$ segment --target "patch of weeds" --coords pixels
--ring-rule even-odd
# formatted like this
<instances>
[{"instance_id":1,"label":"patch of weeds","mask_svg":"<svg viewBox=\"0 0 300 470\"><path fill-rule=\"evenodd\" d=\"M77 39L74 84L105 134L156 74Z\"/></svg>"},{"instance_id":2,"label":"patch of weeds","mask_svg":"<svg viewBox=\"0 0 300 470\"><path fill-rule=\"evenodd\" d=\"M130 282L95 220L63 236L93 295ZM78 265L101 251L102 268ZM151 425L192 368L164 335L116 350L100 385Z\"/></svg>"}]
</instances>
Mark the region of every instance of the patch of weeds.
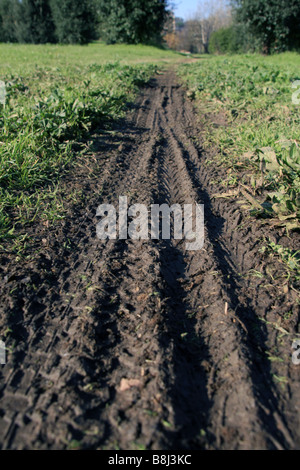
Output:
<instances>
[{"instance_id":1,"label":"patch of weeds","mask_svg":"<svg viewBox=\"0 0 300 470\"><path fill-rule=\"evenodd\" d=\"M77 450L81 449L82 445L79 441L75 440L72 440L68 445L68 447L67 445L68 450Z\"/></svg>"},{"instance_id":2,"label":"patch of weeds","mask_svg":"<svg viewBox=\"0 0 300 470\"><path fill-rule=\"evenodd\" d=\"M296 251L271 241L272 240L268 239L267 244L262 247L260 251L270 257L276 257L281 262L285 269L286 273L287 281L290 281L295 288L299 288L300 276L300 250Z\"/></svg>"},{"instance_id":3,"label":"patch of weeds","mask_svg":"<svg viewBox=\"0 0 300 470\"><path fill-rule=\"evenodd\" d=\"M55 221L63 218L66 210L64 197L60 187L64 177L89 151L91 143L86 143L89 136L98 129L108 129L113 121L125 115L128 103L133 100L139 87L148 81L156 71L156 66L152 64L127 65L117 62L102 64L89 64L78 68L76 63L65 68L54 68L50 70L46 67L24 72L24 76L11 70L0 77L6 85L7 99L5 105L0 104L0 240L8 242L12 239L20 236L20 227L40 220ZM85 142L85 150L77 151L78 147L82 147Z\"/></svg>"},{"instance_id":4,"label":"patch of weeds","mask_svg":"<svg viewBox=\"0 0 300 470\"><path fill-rule=\"evenodd\" d=\"M287 377L283 376L279 376L275 374L273 374L274 381L280 384L280 385L283 389L288 383L288 381Z\"/></svg>"},{"instance_id":5,"label":"patch of weeds","mask_svg":"<svg viewBox=\"0 0 300 470\"><path fill-rule=\"evenodd\" d=\"M243 206L255 217L268 221L273 225L284 227L289 231L300 230L300 164L299 131L300 118L299 107L292 104L292 83L299 77L299 55L287 53L263 58L259 55L239 55L228 58L220 57L213 57L209 60L183 65L179 67L179 75L193 97L203 115L212 116L203 126L203 147L216 149L216 156L209 160L209 164L226 166L230 172L228 177L222 182L223 186L245 186L241 193ZM225 125L214 125L213 120L223 115Z\"/></svg>"}]
</instances>

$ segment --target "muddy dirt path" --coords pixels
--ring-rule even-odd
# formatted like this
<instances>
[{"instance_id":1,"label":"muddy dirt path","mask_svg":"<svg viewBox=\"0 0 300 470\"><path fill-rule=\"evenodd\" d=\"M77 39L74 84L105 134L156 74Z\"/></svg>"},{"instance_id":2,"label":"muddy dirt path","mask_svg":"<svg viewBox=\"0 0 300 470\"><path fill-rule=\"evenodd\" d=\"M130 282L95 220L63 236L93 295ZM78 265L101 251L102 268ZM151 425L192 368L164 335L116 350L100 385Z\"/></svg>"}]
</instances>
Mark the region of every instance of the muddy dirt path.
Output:
<instances>
[{"instance_id":1,"label":"muddy dirt path","mask_svg":"<svg viewBox=\"0 0 300 470\"><path fill-rule=\"evenodd\" d=\"M6 366L1 366L0 405L0 443L2 449L63 449L67 448L100 449L300 449L300 407L299 366L293 365L291 359L291 340L297 332L299 316L295 292L287 288L280 294L281 281L252 276L248 272L263 271L264 261L258 251L261 229L243 217L236 203L213 198L212 181L220 170L204 165L205 158L195 139L199 134L196 115L171 71L152 80L142 92L124 124L116 129L99 175L87 183L85 189L92 193L88 206L73 213L40 250L34 263L13 268L5 259L2 268L1 333L9 332L11 348ZM205 204L205 240L203 249L189 252L183 240L99 240L96 236L96 209L101 202L117 205L119 196L128 196L128 204ZM269 361L270 355L286 359Z\"/></svg>"}]
</instances>

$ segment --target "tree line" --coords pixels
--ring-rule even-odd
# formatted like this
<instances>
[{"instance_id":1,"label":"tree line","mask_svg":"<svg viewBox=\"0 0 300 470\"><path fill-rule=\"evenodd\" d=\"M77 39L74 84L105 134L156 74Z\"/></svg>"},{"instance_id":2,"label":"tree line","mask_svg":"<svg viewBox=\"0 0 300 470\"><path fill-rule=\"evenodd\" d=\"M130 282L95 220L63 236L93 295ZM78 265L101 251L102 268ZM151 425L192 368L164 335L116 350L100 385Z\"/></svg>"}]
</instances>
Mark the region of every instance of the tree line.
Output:
<instances>
[{"instance_id":1,"label":"tree line","mask_svg":"<svg viewBox=\"0 0 300 470\"><path fill-rule=\"evenodd\" d=\"M157 44L161 42L164 24L168 15L167 0L0 0L0 42L13 42L41 44L46 43L79 44L84 44L100 38L109 43L134 43Z\"/></svg>"},{"instance_id":2,"label":"tree line","mask_svg":"<svg viewBox=\"0 0 300 470\"><path fill-rule=\"evenodd\" d=\"M210 49L211 52L236 52L259 51L267 54L287 51L288 50L300 50L300 0L232 0L233 23L230 27L221 29L213 34L211 38Z\"/></svg>"},{"instance_id":3,"label":"tree line","mask_svg":"<svg viewBox=\"0 0 300 470\"><path fill-rule=\"evenodd\" d=\"M179 18L175 18L175 27L169 28L166 38L169 47L194 53L234 53L257 52L269 53L282 52L288 50L300 50L300 0L231 0L231 2L224 0L207 0L206 3L202 1L197 10L185 21Z\"/></svg>"},{"instance_id":4,"label":"tree line","mask_svg":"<svg viewBox=\"0 0 300 470\"><path fill-rule=\"evenodd\" d=\"M287 50L300 50L300 0L208 0L200 2L197 12L185 21L174 17L170 12L169 0L0 0L0 42L84 44L100 38L108 43L129 43L160 44L165 43L173 49L205 53L231 53L260 51L266 53L281 52Z\"/></svg>"}]
</instances>

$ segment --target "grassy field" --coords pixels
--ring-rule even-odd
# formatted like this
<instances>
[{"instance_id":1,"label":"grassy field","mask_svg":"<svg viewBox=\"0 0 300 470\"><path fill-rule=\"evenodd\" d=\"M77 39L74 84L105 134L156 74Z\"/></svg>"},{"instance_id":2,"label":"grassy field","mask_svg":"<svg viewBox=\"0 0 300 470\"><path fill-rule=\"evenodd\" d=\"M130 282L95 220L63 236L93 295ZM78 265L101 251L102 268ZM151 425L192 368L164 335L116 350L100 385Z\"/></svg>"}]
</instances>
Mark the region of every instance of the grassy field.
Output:
<instances>
[{"instance_id":1,"label":"grassy field","mask_svg":"<svg viewBox=\"0 0 300 470\"><path fill-rule=\"evenodd\" d=\"M299 107L292 102L292 83L300 78L300 55L290 53L267 57L255 55L224 57L203 57L192 63L182 63L182 55L173 52L146 46L107 45L95 43L87 46L31 45L0 44L0 80L5 81L7 94L5 107L0 104L0 240L20 238L20 228L36 219L55 220L64 216L64 204L59 191L61 178L76 164L79 155L87 149L86 140L93 130L107 125L124 114L127 104L133 100L139 87L153 75L158 67L177 64L180 77L189 90L189 95L197 104L204 123L204 146L208 149L216 146L218 150L214 163L226 165L228 177L220 182L224 187L224 197L239 196L242 204L254 216L290 230L299 229L300 196ZM82 145L82 152L78 152L78 143ZM218 126L213 117L217 117Z\"/></svg>"},{"instance_id":2,"label":"grassy field","mask_svg":"<svg viewBox=\"0 0 300 470\"><path fill-rule=\"evenodd\" d=\"M60 196L59 183L63 176L76 162L74 147L76 142L78 155L78 143L83 142L97 126L103 127L123 115L127 104L133 100L140 85L144 83L155 73L157 65L177 61L180 56L174 53L147 46L108 46L101 44L91 44L87 46L63 46L7 45L1 44L0 49L0 80L4 82L6 87L6 106L0 105L0 240L16 237L16 227L24 229L26 225L36 219L54 220L64 216L63 198ZM21 238L19 229L17 238ZM86 150L85 142L82 147Z\"/></svg>"},{"instance_id":3,"label":"grassy field","mask_svg":"<svg viewBox=\"0 0 300 470\"><path fill-rule=\"evenodd\" d=\"M119 62L126 65L132 65L140 62L145 63L172 63L180 61L181 55L174 52L150 46L138 45L108 45L100 43L93 43L85 46L71 45L31 45L9 44L0 44L0 56L1 58L0 71L1 76L8 71L12 73L24 73L25 69L30 75L35 67L40 67L61 68L66 71L70 68L74 68L88 66L95 64L111 62Z\"/></svg>"},{"instance_id":4,"label":"grassy field","mask_svg":"<svg viewBox=\"0 0 300 470\"><path fill-rule=\"evenodd\" d=\"M206 126L206 146L217 145L220 151L217 159L228 166L228 177L222 184L227 188L235 188L242 182L254 197L246 201L252 206L253 212L257 216L277 219L279 224L285 226L289 229L299 228L300 206L299 194L300 186L300 153L299 148L300 134L299 129L300 119L299 106L293 103L292 96L295 91L291 86L300 76L300 56L296 54L285 54L271 57L254 56L214 57L195 64L186 64L181 66L180 75L187 85L191 96L200 105L201 115L211 114L224 117L224 125L216 126L212 121L212 126ZM245 173L241 181L238 176L242 169Z\"/></svg>"},{"instance_id":5,"label":"grassy field","mask_svg":"<svg viewBox=\"0 0 300 470\"><path fill-rule=\"evenodd\" d=\"M198 63L180 65L179 73L198 109L203 121L203 144L206 149L218 149L208 164L221 165L227 168L227 176L224 180L215 182L224 187L223 198L237 197L242 208L268 225L286 229L287 234L300 228L300 108L295 101L297 89L291 86L300 78L300 55L291 53L287 53L275 56L265 57L259 55L229 56L210 57ZM300 280L299 252L293 253L285 248L270 242L265 249L277 253L296 273Z\"/></svg>"},{"instance_id":6,"label":"grassy field","mask_svg":"<svg viewBox=\"0 0 300 470\"><path fill-rule=\"evenodd\" d=\"M93 44L88 46L50 46L0 45L0 81L4 81L7 95L0 107L0 337L6 352L0 371L0 449L82 449L96 450L197 449L201 450L290 449L300 448L300 369L291 355L300 336L299 317L300 294L299 208L300 171L299 136L299 105L293 103L293 85L299 78L300 56L291 53L266 58L258 55L189 57L149 47ZM104 202L118 206L120 194L128 197L128 203L205 204L204 249L188 249L193 220L183 213L184 240L168 240L161 225L157 239L136 240L137 213L128 211L128 240L99 240L97 233L97 207Z\"/></svg>"}]
</instances>

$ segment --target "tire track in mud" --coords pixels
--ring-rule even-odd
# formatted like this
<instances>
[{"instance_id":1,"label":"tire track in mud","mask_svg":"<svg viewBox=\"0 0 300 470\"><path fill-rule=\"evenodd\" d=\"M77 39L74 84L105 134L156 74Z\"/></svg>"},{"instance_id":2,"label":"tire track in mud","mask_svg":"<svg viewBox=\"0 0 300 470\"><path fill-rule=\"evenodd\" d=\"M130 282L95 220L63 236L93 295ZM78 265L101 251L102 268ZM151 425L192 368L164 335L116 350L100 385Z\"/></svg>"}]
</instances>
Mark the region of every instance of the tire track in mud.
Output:
<instances>
[{"instance_id":1,"label":"tire track in mud","mask_svg":"<svg viewBox=\"0 0 300 470\"><path fill-rule=\"evenodd\" d=\"M198 328L197 337L191 329L185 338L189 342L189 334L199 347L194 361L189 360L185 363L184 359L189 356L189 346L180 359L179 352L175 353L173 363L183 362L181 373L178 376L178 396L182 395L182 384L186 382L188 391L194 390L195 397L183 397L177 402L176 409L180 411L177 421L182 427L181 445L186 440L189 449L188 430L184 429L183 415L187 417L186 426L191 433L191 419L196 415L193 433L195 437L208 428L208 418L202 421L202 429L198 426L210 399L214 417L214 427L210 429L218 447L222 446L222 439L226 441L226 433L230 435L230 445L251 448L257 447L263 438L259 421L255 398L251 387L250 372L246 370L249 360L242 349L243 339L239 325L232 324L232 316L227 306L231 309L236 296L231 297L226 288L218 260L208 230L206 230L206 244L202 253L191 254L179 248L175 257L173 244L168 247L166 259L163 255L161 261L163 268L162 272L165 279L169 276L170 291L174 290L178 293L178 282L182 281L181 277L174 275L173 264L167 261L172 254L182 266L178 271L188 279L188 285L192 284L193 289L182 293L183 299L178 310L175 305L170 304L169 317L178 322L181 314L181 328L185 328L187 315L195 315L204 306L206 314ZM165 198L170 204L178 202L182 204L192 198L193 202L204 202L199 199L193 185L196 174L190 171L185 157L190 154L185 149L185 144L191 147L187 140L183 143L179 135L185 135L183 129L179 127L184 121L183 116L175 122L173 115L174 109L184 109L184 103L172 103L172 88L166 87L163 103L165 112L161 114L161 132L165 137L165 162L162 166L165 174L158 181L165 179L168 183ZM203 359L202 364L212 370L211 384L205 383L205 374L199 370L199 354ZM208 394L205 406L203 402L196 412L200 393ZM185 400L190 403L184 413L182 404ZM205 276L210 280L205 286ZM195 270L199 280L195 281ZM191 379L197 370L197 377ZM218 390L212 392L212 385ZM207 340L212 335L213 342ZM218 381L214 376L218 371ZM197 150L192 147L194 155ZM214 286L212 291L210 285Z\"/></svg>"},{"instance_id":2,"label":"tire track in mud","mask_svg":"<svg viewBox=\"0 0 300 470\"><path fill-rule=\"evenodd\" d=\"M213 204L211 197L212 191L205 179L208 173L201 164L199 158L199 152L193 143L195 131L191 135L188 123L191 123L192 109L182 93L177 93L172 104L180 112L174 121L172 112L169 113L169 130L177 127L176 132L190 178L200 199L204 203L206 210L206 218L207 238L210 242L217 268L222 275L223 289L227 293L229 307L233 316L232 320L239 329L240 334L237 341L240 362L238 370L248 367L248 377L247 382L251 387L246 400L241 400L243 393L243 389L236 389L234 401L240 402L240 414L236 407L233 414L228 405L227 422L233 421L230 415L237 413L242 418L244 406L247 410L247 402L256 404L257 419L252 406L252 421L257 424L253 440L242 444L249 448L257 447L294 448L299 446L299 417L297 396L300 391L296 380L290 384L291 390L294 386L293 393L288 394L289 405L280 411L280 402L282 395L274 383L274 369L266 358L271 331L258 318L264 316L271 303L270 297L267 303L259 298L261 294L265 294L258 284L254 287L247 276L249 269L260 263L257 248L259 244L259 236L265 235L264 230L258 229L246 234L246 239L237 230L241 217L240 211L235 207L232 213L227 213L221 203ZM295 313L300 311L295 297L288 299ZM264 429L265 445L259 428ZM234 390L231 390L229 396L231 401ZM186 131L182 128L186 118ZM250 425L248 430L253 432L254 427ZM203 331L207 332L208 328L204 326ZM237 419L235 428L239 428ZM292 414L296 420L290 419ZM226 372L226 366L221 368ZM219 439L218 446L222 445ZM244 417L241 422L246 422ZM228 399L223 397L224 402ZM211 314L210 320L214 318Z\"/></svg>"},{"instance_id":3,"label":"tire track in mud","mask_svg":"<svg viewBox=\"0 0 300 470\"><path fill-rule=\"evenodd\" d=\"M55 280L41 275L34 295L20 295L9 305L7 325L13 329L18 321L17 347L3 371L0 392L0 440L2 448L68 448L76 443L80 448L163 449L238 449L295 448L299 439L297 422L289 423L278 402L279 396L272 382L270 366L263 356L268 333L256 320L263 308L253 302L251 286L241 275L249 270L246 242L235 229L239 223L239 214L217 214L211 200L199 151L192 140L197 132L193 111L171 72L154 79L143 91L125 127L120 129L122 144L105 163L99 183L103 192L96 191L86 211L78 216L76 229L71 232L72 249L44 262L47 269L55 272ZM137 240L99 241L96 236L96 207L102 202L118 205L118 196L128 196L128 204L174 204L203 203L205 207L205 242L203 250L193 252L186 249L185 240ZM29 282L35 281L36 273L29 276Z\"/></svg>"},{"instance_id":4,"label":"tire track in mud","mask_svg":"<svg viewBox=\"0 0 300 470\"><path fill-rule=\"evenodd\" d=\"M167 88L164 103L165 113L162 117L162 131L166 136L166 141L168 160L166 166L171 169L177 156L177 171L171 171L166 180L173 182L170 204L178 201L178 187L183 195L183 202L194 192L193 200L204 204L206 209L206 245L203 252L192 255L184 253L185 265L183 271L189 275L193 264L198 268L202 266L202 283L205 284L203 277L215 273L211 280L217 292L216 298L212 299L208 285L203 290L203 285L197 291L192 291L192 301L187 297L187 303L197 310L197 302L201 301L207 304L207 314L198 330L207 339L210 331L214 342L208 341L207 349L213 373L218 372L218 376L211 380L215 389L209 396L212 400L212 412L214 427L210 429L216 440L215 444L219 449L227 439L226 434L230 436L230 447L251 448L266 448L270 444L277 448L285 448L293 445L293 439L286 425L285 418L279 414L276 396L268 389L273 387L268 365L263 361L264 370L258 365L261 360L259 346L251 333L251 326L257 322L257 315L251 304L251 299L247 297L247 289L241 281L240 272L243 268L241 261L234 258L231 253L231 246L223 235L216 237L222 233L221 226L222 222L214 215L209 197L203 188L200 173L199 155L191 140L187 136L183 126L188 124L186 117L191 116L181 92L173 93L174 88ZM240 294L244 289L244 298L240 301ZM173 110L178 110L175 119ZM226 279L230 279L229 288Z\"/></svg>"}]
</instances>

